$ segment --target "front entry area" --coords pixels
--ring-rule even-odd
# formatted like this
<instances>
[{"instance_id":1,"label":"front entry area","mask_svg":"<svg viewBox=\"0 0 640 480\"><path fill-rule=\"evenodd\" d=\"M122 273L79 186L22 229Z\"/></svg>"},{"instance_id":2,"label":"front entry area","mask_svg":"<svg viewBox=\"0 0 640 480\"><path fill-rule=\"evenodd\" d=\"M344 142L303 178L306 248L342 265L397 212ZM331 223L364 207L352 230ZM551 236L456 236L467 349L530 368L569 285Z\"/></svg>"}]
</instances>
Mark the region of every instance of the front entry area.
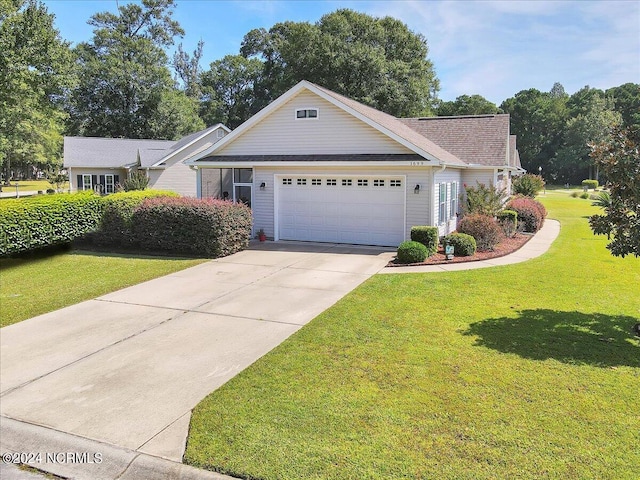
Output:
<instances>
[{"instance_id":1,"label":"front entry area","mask_svg":"<svg viewBox=\"0 0 640 480\"><path fill-rule=\"evenodd\" d=\"M405 238L405 203L406 179L402 176L318 175L295 174L278 176L276 180L277 190L277 217L278 239L387 246L398 246Z\"/></svg>"}]
</instances>

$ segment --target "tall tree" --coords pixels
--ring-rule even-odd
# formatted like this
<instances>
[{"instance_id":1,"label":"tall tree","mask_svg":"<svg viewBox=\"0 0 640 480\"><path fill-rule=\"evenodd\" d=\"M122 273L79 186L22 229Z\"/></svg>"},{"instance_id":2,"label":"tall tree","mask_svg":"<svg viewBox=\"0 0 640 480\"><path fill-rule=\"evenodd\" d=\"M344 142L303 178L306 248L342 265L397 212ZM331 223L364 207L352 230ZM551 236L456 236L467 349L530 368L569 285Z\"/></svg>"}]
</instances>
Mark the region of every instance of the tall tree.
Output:
<instances>
[{"instance_id":1,"label":"tall tree","mask_svg":"<svg viewBox=\"0 0 640 480\"><path fill-rule=\"evenodd\" d=\"M432 63L428 58L427 40L421 35L411 31L404 23L390 17L376 18L346 8L323 16L315 25L305 22L287 22L275 24L269 31L259 29L250 31L242 41L241 54L247 58L258 57L264 62L261 80L255 89L258 107L264 106L299 81L306 79L378 109L397 116L414 116L431 114L439 85Z\"/></svg>"},{"instance_id":2,"label":"tall tree","mask_svg":"<svg viewBox=\"0 0 640 480\"><path fill-rule=\"evenodd\" d=\"M640 84L632 83L626 83L606 90L606 95L614 99L614 109L621 114L623 126L629 129L628 131L636 135L640 135Z\"/></svg>"},{"instance_id":3,"label":"tall tree","mask_svg":"<svg viewBox=\"0 0 640 480\"><path fill-rule=\"evenodd\" d=\"M47 164L57 162L61 153L64 115L60 107L60 100L65 91L73 82L72 57L68 43L63 41L54 26L54 16L48 12L45 6L36 0L16 0L0 2L0 74L0 163L4 168L4 182L10 181L13 170L20 169L26 171L35 166L43 167Z\"/></svg>"},{"instance_id":4,"label":"tall tree","mask_svg":"<svg viewBox=\"0 0 640 480\"><path fill-rule=\"evenodd\" d=\"M481 95L475 94L473 95L463 95L459 96L453 101L445 101L439 104L436 111L437 116L477 115L486 114L494 114L503 113L501 109Z\"/></svg>"},{"instance_id":5,"label":"tall tree","mask_svg":"<svg viewBox=\"0 0 640 480\"><path fill-rule=\"evenodd\" d=\"M176 97L170 93L176 87L167 66L168 59L164 49L174 43L174 38L185 33L177 22L172 19L174 0L142 0L141 4L128 4L118 7L118 14L103 12L90 17L89 24L95 27L92 42L79 44L77 49L80 77L79 87L74 90L69 110L71 119L69 130L75 133L90 136L141 138L177 138L189 126L177 125L169 131L162 123L163 111L174 109L181 105L193 109L187 102L176 102ZM164 101L172 102L170 106L161 106Z\"/></svg>"},{"instance_id":6,"label":"tall tree","mask_svg":"<svg viewBox=\"0 0 640 480\"><path fill-rule=\"evenodd\" d=\"M174 53L173 62L173 67L184 88L184 92L189 97L200 101L202 94L201 76L202 72L200 65L203 52L204 42L200 39L192 55L190 55L183 50L182 44L178 45L177 52Z\"/></svg>"}]
</instances>

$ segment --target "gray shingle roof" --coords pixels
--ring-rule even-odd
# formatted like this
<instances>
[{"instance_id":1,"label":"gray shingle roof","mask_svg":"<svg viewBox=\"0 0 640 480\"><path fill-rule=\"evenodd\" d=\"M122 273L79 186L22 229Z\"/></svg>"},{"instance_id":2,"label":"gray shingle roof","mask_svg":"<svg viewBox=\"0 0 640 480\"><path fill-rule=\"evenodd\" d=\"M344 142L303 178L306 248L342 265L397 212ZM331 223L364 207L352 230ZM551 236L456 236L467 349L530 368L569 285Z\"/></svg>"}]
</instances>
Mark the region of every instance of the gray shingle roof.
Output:
<instances>
[{"instance_id":1,"label":"gray shingle roof","mask_svg":"<svg viewBox=\"0 0 640 480\"><path fill-rule=\"evenodd\" d=\"M509 132L509 114L504 114L491 115L462 116L448 117L434 117L398 119L404 124L432 141L470 165L497 166L513 166L513 160L509 162L511 151L515 149L515 140L512 147Z\"/></svg>"},{"instance_id":2,"label":"gray shingle roof","mask_svg":"<svg viewBox=\"0 0 640 480\"><path fill-rule=\"evenodd\" d=\"M176 143L175 141L140 139L121 139L90 137L64 137L64 167L92 167L119 168L137 163L139 150L166 150Z\"/></svg>"}]
</instances>

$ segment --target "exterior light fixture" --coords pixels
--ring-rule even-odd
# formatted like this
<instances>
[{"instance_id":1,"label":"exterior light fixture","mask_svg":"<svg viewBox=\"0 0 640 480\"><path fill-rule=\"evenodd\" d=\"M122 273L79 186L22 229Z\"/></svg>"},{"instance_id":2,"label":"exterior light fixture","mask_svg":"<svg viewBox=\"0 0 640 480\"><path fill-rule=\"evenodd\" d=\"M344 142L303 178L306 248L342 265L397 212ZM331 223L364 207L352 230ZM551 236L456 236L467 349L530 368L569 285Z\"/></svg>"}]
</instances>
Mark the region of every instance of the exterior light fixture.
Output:
<instances>
[{"instance_id":1,"label":"exterior light fixture","mask_svg":"<svg viewBox=\"0 0 640 480\"><path fill-rule=\"evenodd\" d=\"M420 188L420 186L421 185L417 184L414 189L414 194L419 194Z\"/></svg>"},{"instance_id":2,"label":"exterior light fixture","mask_svg":"<svg viewBox=\"0 0 640 480\"><path fill-rule=\"evenodd\" d=\"M266 183L264 182L263 181L260 185L260 190L264 190L266 187Z\"/></svg>"}]
</instances>

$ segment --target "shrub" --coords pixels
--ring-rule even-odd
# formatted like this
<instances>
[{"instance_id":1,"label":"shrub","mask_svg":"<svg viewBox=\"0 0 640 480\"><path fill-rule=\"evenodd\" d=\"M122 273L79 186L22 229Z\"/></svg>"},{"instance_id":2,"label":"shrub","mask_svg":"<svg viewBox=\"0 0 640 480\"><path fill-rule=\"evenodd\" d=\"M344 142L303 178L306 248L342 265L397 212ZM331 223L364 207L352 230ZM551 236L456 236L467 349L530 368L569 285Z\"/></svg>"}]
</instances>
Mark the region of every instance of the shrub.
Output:
<instances>
[{"instance_id":1,"label":"shrub","mask_svg":"<svg viewBox=\"0 0 640 480\"><path fill-rule=\"evenodd\" d=\"M574 191L569 195L573 198L578 198L579 194L580 196L579 192Z\"/></svg>"},{"instance_id":2,"label":"shrub","mask_svg":"<svg viewBox=\"0 0 640 480\"><path fill-rule=\"evenodd\" d=\"M512 210L504 210L497 215L497 220L499 225L502 230L503 234L507 237L513 237L517 231L517 224L518 226L517 217L517 212Z\"/></svg>"},{"instance_id":3,"label":"shrub","mask_svg":"<svg viewBox=\"0 0 640 480\"><path fill-rule=\"evenodd\" d=\"M475 239L476 243L477 249L482 251L491 250L499 243L502 238L502 232L496 220L486 215L476 214L464 216L458 224L458 232L470 235Z\"/></svg>"},{"instance_id":4,"label":"shrub","mask_svg":"<svg viewBox=\"0 0 640 480\"><path fill-rule=\"evenodd\" d=\"M251 210L245 204L213 199L175 198L160 197L147 199L135 209L131 218L134 240L141 249L160 250L176 253L185 253L215 258L232 254L247 247L249 242L252 223Z\"/></svg>"},{"instance_id":5,"label":"shrub","mask_svg":"<svg viewBox=\"0 0 640 480\"><path fill-rule=\"evenodd\" d=\"M585 199L589 199L589 193L585 191L586 192L584 192L579 195L581 197L579 198Z\"/></svg>"},{"instance_id":6,"label":"shrub","mask_svg":"<svg viewBox=\"0 0 640 480\"><path fill-rule=\"evenodd\" d=\"M427 256L431 256L437 252L439 238L438 229L437 227L429 226L415 226L411 228L410 237L411 235L411 240L423 244L427 249Z\"/></svg>"},{"instance_id":7,"label":"shrub","mask_svg":"<svg viewBox=\"0 0 640 480\"><path fill-rule=\"evenodd\" d=\"M0 203L0 255L7 255L60 244L68 243L96 229L100 221L102 210L101 198L91 192L74 193L35 197L28 199L5 200Z\"/></svg>"},{"instance_id":8,"label":"shrub","mask_svg":"<svg viewBox=\"0 0 640 480\"><path fill-rule=\"evenodd\" d=\"M130 177L124 180L122 184L122 189L125 191L135 191L144 190L148 187L149 179L144 171L139 170L131 173Z\"/></svg>"},{"instance_id":9,"label":"shrub","mask_svg":"<svg viewBox=\"0 0 640 480\"><path fill-rule=\"evenodd\" d=\"M476 182L478 187L471 187L464 185L466 197L463 203L463 212L466 214L481 214L493 217L502 210L505 197L505 189L498 190L490 183L488 186L482 183Z\"/></svg>"},{"instance_id":10,"label":"shrub","mask_svg":"<svg viewBox=\"0 0 640 480\"><path fill-rule=\"evenodd\" d=\"M416 241L405 241L400 244L397 251L397 261L403 264L418 263L422 262L427 258L428 250L424 244Z\"/></svg>"},{"instance_id":11,"label":"shrub","mask_svg":"<svg viewBox=\"0 0 640 480\"><path fill-rule=\"evenodd\" d=\"M450 245L454 247L454 255L463 256L471 256L475 254L477 247L475 239L471 236L463 233L453 233L443 237L441 244L446 245Z\"/></svg>"},{"instance_id":12,"label":"shrub","mask_svg":"<svg viewBox=\"0 0 640 480\"><path fill-rule=\"evenodd\" d=\"M527 174L514 178L512 185L513 193L526 196L533 198L544 188L545 184L543 179L540 175L528 174Z\"/></svg>"},{"instance_id":13,"label":"shrub","mask_svg":"<svg viewBox=\"0 0 640 480\"><path fill-rule=\"evenodd\" d=\"M46 189L46 193L49 194L53 194L57 192L53 189L51 188L47 188L49 189Z\"/></svg>"},{"instance_id":14,"label":"shrub","mask_svg":"<svg viewBox=\"0 0 640 480\"><path fill-rule=\"evenodd\" d=\"M600 208L606 209L610 208L612 203L611 197L609 192L605 191L602 191L595 195L590 196L590 199L595 200L592 203L593 206L602 207Z\"/></svg>"},{"instance_id":15,"label":"shrub","mask_svg":"<svg viewBox=\"0 0 640 480\"><path fill-rule=\"evenodd\" d=\"M518 225L526 232L537 232L542 226L547 211L541 203L528 197L516 197L507 204L507 209L516 211L518 215Z\"/></svg>"},{"instance_id":16,"label":"shrub","mask_svg":"<svg viewBox=\"0 0 640 480\"><path fill-rule=\"evenodd\" d=\"M582 183L583 188L585 187L588 189L592 189L594 190L598 188L598 180L585 179L587 180L583 180Z\"/></svg>"},{"instance_id":17,"label":"shrub","mask_svg":"<svg viewBox=\"0 0 640 480\"><path fill-rule=\"evenodd\" d=\"M157 197L178 197L179 195L171 191L153 190L145 190L143 191L135 191L121 192L103 197L104 208L99 230L99 232L92 237L96 244L105 246L122 247L128 247L132 246L134 242L131 222L131 218L136 207L140 205L145 199Z\"/></svg>"}]
</instances>

